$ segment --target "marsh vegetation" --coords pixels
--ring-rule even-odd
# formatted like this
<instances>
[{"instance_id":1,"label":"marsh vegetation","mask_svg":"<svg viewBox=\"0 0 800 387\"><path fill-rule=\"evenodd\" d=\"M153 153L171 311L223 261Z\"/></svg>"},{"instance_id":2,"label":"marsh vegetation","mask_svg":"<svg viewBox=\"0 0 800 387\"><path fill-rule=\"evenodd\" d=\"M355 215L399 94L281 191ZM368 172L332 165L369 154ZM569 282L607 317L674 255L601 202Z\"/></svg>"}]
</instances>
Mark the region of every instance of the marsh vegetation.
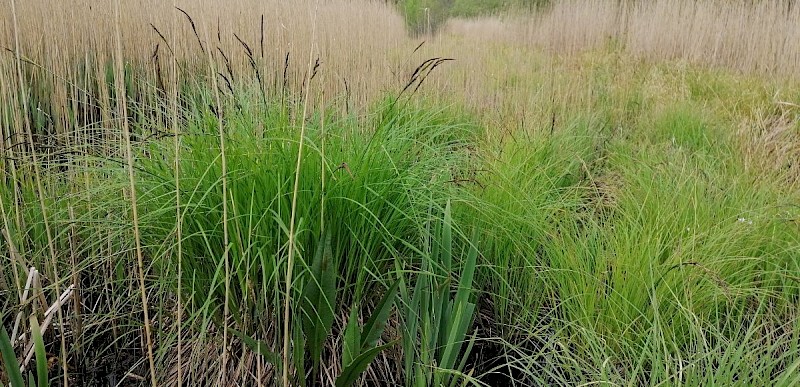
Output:
<instances>
[{"instance_id":1,"label":"marsh vegetation","mask_svg":"<svg viewBox=\"0 0 800 387\"><path fill-rule=\"evenodd\" d=\"M0 15L0 259L1 383L14 385L390 385L427 386L458 385L800 385L800 23L800 7L791 0L726 2L698 0L517 2L328 0L324 1L164 1L12 0Z\"/></svg>"}]
</instances>

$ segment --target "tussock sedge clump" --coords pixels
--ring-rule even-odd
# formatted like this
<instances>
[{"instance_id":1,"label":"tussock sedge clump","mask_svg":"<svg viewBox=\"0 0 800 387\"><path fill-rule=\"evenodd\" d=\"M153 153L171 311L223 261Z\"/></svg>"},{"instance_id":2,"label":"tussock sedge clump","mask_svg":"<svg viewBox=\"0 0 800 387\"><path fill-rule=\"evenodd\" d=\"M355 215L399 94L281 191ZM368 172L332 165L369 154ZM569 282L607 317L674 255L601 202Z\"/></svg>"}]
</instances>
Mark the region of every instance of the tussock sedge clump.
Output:
<instances>
[{"instance_id":1,"label":"tussock sedge clump","mask_svg":"<svg viewBox=\"0 0 800 387\"><path fill-rule=\"evenodd\" d=\"M128 2L12 0L0 19L0 381L12 385L330 385L489 386L526 385L800 385L800 68L800 9L793 0L733 2L695 0L483 2L332 0L328 1Z\"/></svg>"}]
</instances>

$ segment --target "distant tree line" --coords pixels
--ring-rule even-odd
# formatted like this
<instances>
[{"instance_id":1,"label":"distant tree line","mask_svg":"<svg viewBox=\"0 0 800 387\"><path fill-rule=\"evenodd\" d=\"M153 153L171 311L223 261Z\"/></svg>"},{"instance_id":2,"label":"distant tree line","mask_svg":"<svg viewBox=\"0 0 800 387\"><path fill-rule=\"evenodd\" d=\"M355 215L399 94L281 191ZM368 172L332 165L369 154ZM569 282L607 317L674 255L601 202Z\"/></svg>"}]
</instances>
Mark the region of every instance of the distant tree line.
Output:
<instances>
[{"instance_id":1,"label":"distant tree line","mask_svg":"<svg viewBox=\"0 0 800 387\"><path fill-rule=\"evenodd\" d=\"M404 16L409 32L414 35L433 34L451 17L471 17L496 13L511 9L535 11L545 7L555 0L384 0L397 7ZM733 2L737 1L754 4L766 1L783 1L786 7L787 16L795 9L798 0L730 0ZM615 0L621 3L645 3L652 0Z\"/></svg>"},{"instance_id":2,"label":"distant tree line","mask_svg":"<svg viewBox=\"0 0 800 387\"><path fill-rule=\"evenodd\" d=\"M495 13L509 9L525 9L534 10L549 4L552 0L387 0L387 2L394 4L403 14L410 32L416 34L435 33L449 17L470 17Z\"/></svg>"}]
</instances>

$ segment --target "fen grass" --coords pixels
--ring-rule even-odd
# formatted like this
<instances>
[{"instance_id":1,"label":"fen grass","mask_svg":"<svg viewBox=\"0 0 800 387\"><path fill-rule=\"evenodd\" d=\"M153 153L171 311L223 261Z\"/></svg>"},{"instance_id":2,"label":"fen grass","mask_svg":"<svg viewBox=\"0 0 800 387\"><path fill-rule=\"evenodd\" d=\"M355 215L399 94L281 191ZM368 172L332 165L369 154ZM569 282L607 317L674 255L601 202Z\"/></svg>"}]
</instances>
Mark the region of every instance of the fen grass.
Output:
<instances>
[{"instance_id":1,"label":"fen grass","mask_svg":"<svg viewBox=\"0 0 800 387\"><path fill-rule=\"evenodd\" d=\"M611 44L575 57L530 59L544 68L510 70L485 87L503 109L478 108L438 90L449 69L444 65L414 94L391 89L359 111L347 109L350 100L288 90L264 90L258 79L210 79L226 65L222 57L208 52L209 67L173 63L169 92L157 89L147 64L85 63L87 107L73 100L62 133L36 105L56 89L43 77L0 71L0 90L11 97L0 104L4 139L0 196L2 270L0 322L10 328L19 311L38 320L64 287L79 289L55 328L45 333L45 348L71 371L55 366L47 374L51 384L82 384L105 378L133 384L161 384L332 385L344 371L362 370L362 384L451 385L796 385L800 372L800 262L800 196L797 164L800 95L786 81L675 62L644 62ZM35 301L18 301L29 267L48 271ZM309 305L305 299L318 287L329 292L324 305ZM513 99L531 83L542 86L524 103ZM353 366L361 350L373 358L362 368ZM152 337L152 363L147 358L147 337ZM16 342L11 349L21 359L23 346ZM493 56L479 66L504 62ZM501 47L492 53L512 56Z\"/></svg>"}]
</instances>

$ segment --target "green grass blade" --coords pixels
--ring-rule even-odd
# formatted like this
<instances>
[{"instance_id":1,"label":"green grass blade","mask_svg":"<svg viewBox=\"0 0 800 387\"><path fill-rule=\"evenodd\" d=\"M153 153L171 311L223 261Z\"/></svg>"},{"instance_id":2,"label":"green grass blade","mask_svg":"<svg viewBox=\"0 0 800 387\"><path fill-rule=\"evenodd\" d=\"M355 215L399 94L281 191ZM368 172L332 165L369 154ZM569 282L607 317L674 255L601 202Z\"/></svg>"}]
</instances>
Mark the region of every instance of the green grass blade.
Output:
<instances>
[{"instance_id":1,"label":"green grass blade","mask_svg":"<svg viewBox=\"0 0 800 387\"><path fill-rule=\"evenodd\" d=\"M35 315L30 315L30 323L32 336L34 343L34 347L36 359L37 378L39 387L44 387L48 386L48 368L46 352L40 327Z\"/></svg>"},{"instance_id":2,"label":"green grass blade","mask_svg":"<svg viewBox=\"0 0 800 387\"><path fill-rule=\"evenodd\" d=\"M276 353L268 350L267 348L269 348L268 344L260 340L257 340L233 328L228 327L228 330L240 339L246 345L252 350L264 357L265 360L271 364L276 365L280 364L280 356Z\"/></svg>"},{"instance_id":3,"label":"green grass blade","mask_svg":"<svg viewBox=\"0 0 800 387\"><path fill-rule=\"evenodd\" d=\"M5 371L8 376L11 387L24 387L25 385L22 375L20 371L20 367L16 357L7 332L4 326L0 331L0 351L5 367Z\"/></svg>"},{"instance_id":4,"label":"green grass blade","mask_svg":"<svg viewBox=\"0 0 800 387\"><path fill-rule=\"evenodd\" d=\"M473 236L472 242L470 246L466 261L465 262L462 271L458 289L456 295L456 306L463 305L467 303L472 292L472 285L476 268L478 252L477 248L474 243L476 238Z\"/></svg>"},{"instance_id":5,"label":"green grass blade","mask_svg":"<svg viewBox=\"0 0 800 387\"><path fill-rule=\"evenodd\" d=\"M795 386L800 385L800 358L798 358L793 364L784 371L782 377L774 384L779 387L784 387Z\"/></svg>"},{"instance_id":6,"label":"green grass blade","mask_svg":"<svg viewBox=\"0 0 800 387\"><path fill-rule=\"evenodd\" d=\"M395 304L400 283L398 278L386 292L383 298L379 303L370 318L365 325L361 337L361 348L372 347L379 340L390 317L393 305Z\"/></svg>"},{"instance_id":7,"label":"green grass blade","mask_svg":"<svg viewBox=\"0 0 800 387\"><path fill-rule=\"evenodd\" d=\"M440 264L442 265L444 272L443 274L447 276L451 275L452 265L452 218L450 201L448 200L445 208L443 225L440 243L442 245L440 258L441 258Z\"/></svg>"},{"instance_id":8,"label":"green grass blade","mask_svg":"<svg viewBox=\"0 0 800 387\"><path fill-rule=\"evenodd\" d=\"M477 333L474 333L471 337L465 350L462 354L461 360L457 368L454 368L458 370L463 371L466 366L467 361L476 341ZM451 382L451 387L454 387L459 379L455 378ZM466 385L469 380L465 379L463 385Z\"/></svg>"},{"instance_id":9,"label":"green grass blade","mask_svg":"<svg viewBox=\"0 0 800 387\"><path fill-rule=\"evenodd\" d=\"M367 368L377 355L384 350L396 344L399 341L394 341L383 345L371 348L365 351L359 355L348 364L337 378L335 384L336 387L344 387L354 385L360 376Z\"/></svg>"},{"instance_id":10,"label":"green grass blade","mask_svg":"<svg viewBox=\"0 0 800 387\"><path fill-rule=\"evenodd\" d=\"M466 337L467 331L472 321L475 305L471 303L467 303L459 308L454 314L450 323L450 329L449 336L446 337L447 340L443 346L443 350L441 355L440 364L442 368L452 369L455 365L463 342Z\"/></svg>"},{"instance_id":11,"label":"green grass blade","mask_svg":"<svg viewBox=\"0 0 800 387\"><path fill-rule=\"evenodd\" d=\"M293 339L292 356L292 361L295 371L295 375L298 380L294 383L302 387L306 387L306 380L304 376L306 375L305 361L304 352L306 343L306 339L302 330L296 327L292 332Z\"/></svg>"},{"instance_id":12,"label":"green grass blade","mask_svg":"<svg viewBox=\"0 0 800 387\"><path fill-rule=\"evenodd\" d=\"M309 276L304 287L301 302L303 329L308 338L307 343L312 360L317 364L319 360L327 337L330 332L334 318L334 307L336 291L336 273L331 266L330 237L329 233L321 239L314 256Z\"/></svg>"},{"instance_id":13,"label":"green grass blade","mask_svg":"<svg viewBox=\"0 0 800 387\"><path fill-rule=\"evenodd\" d=\"M358 324L358 309L355 305L351 310L345 330L343 341L342 365L343 369L357 357L360 351L360 338Z\"/></svg>"}]
</instances>

